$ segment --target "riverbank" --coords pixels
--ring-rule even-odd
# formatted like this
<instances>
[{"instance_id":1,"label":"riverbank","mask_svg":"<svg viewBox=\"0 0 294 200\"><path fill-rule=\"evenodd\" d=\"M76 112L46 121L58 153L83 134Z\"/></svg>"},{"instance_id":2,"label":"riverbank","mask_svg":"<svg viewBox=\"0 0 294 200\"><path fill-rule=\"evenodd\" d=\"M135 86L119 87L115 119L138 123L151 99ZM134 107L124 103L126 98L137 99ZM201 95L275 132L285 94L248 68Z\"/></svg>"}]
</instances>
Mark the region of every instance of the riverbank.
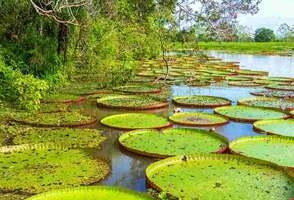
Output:
<instances>
[{"instance_id":1,"label":"riverbank","mask_svg":"<svg viewBox=\"0 0 294 200\"><path fill-rule=\"evenodd\" d=\"M267 55L293 56L294 54L294 42L263 42L259 43L255 42L199 42L199 48L202 50L220 50L232 53L258 54ZM187 48L187 49L192 48L193 45L190 43L188 43L183 46L183 45L179 43L174 45L176 49L180 49Z\"/></svg>"}]
</instances>

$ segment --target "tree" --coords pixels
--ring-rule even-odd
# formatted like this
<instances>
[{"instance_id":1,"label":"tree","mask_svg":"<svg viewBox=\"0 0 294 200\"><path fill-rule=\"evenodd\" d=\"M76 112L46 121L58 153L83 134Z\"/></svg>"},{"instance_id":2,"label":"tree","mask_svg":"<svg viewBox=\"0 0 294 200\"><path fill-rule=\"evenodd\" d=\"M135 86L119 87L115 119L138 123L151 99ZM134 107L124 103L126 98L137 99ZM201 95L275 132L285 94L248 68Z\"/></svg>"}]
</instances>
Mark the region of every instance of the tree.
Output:
<instances>
[{"instance_id":1,"label":"tree","mask_svg":"<svg viewBox=\"0 0 294 200\"><path fill-rule=\"evenodd\" d=\"M280 40L287 41L294 41L294 29L293 25L292 27L285 23L284 23L280 25L278 30L277 33L278 31L278 36Z\"/></svg>"},{"instance_id":2,"label":"tree","mask_svg":"<svg viewBox=\"0 0 294 200\"><path fill-rule=\"evenodd\" d=\"M257 42L270 42L274 40L275 39L275 35L273 31L273 30L266 28L260 28L255 31L254 41L255 40Z\"/></svg>"}]
</instances>

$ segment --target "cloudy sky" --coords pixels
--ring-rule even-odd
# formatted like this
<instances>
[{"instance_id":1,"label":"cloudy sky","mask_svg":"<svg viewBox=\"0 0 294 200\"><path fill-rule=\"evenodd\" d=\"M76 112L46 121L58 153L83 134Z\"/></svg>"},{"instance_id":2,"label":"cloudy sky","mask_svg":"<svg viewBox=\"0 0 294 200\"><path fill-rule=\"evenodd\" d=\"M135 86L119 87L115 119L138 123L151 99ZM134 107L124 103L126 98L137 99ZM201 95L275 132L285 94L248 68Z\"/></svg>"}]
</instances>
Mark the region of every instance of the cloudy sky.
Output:
<instances>
[{"instance_id":1,"label":"cloudy sky","mask_svg":"<svg viewBox=\"0 0 294 200\"><path fill-rule=\"evenodd\" d=\"M240 24L249 26L253 31L257 28L264 27L268 27L272 29L277 30L280 24L285 23L289 25L294 25L294 0L262 0L261 4L259 6L260 10L259 11L256 15L250 16L252 15L240 16L239 19Z\"/></svg>"}]
</instances>

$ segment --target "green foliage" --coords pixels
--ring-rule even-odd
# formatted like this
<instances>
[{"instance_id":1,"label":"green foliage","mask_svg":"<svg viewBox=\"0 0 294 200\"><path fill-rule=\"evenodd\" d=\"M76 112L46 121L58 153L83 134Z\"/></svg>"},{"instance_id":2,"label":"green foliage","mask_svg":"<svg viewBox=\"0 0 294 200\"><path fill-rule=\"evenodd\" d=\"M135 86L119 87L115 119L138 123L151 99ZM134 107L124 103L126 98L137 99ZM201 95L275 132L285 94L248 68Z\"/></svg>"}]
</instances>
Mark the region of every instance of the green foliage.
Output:
<instances>
[{"instance_id":1,"label":"green foliage","mask_svg":"<svg viewBox=\"0 0 294 200\"><path fill-rule=\"evenodd\" d=\"M260 28L255 31L254 41L255 40L257 42L271 42L275 40L275 35L273 31L273 30L266 28Z\"/></svg>"}]
</instances>

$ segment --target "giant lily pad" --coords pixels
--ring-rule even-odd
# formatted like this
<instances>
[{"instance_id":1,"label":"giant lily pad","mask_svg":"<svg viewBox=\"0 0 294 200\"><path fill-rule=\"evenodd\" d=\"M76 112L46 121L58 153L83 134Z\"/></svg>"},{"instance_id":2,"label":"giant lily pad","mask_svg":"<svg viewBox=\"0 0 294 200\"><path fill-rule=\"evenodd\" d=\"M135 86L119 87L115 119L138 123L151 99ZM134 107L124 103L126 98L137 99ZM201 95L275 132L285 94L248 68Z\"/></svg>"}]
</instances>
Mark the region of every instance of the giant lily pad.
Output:
<instances>
[{"instance_id":1,"label":"giant lily pad","mask_svg":"<svg viewBox=\"0 0 294 200\"><path fill-rule=\"evenodd\" d=\"M228 142L226 138L221 136L214 132L200 129L176 128L164 130L162 133L158 131L149 129L132 131L124 134L119 137L119 141L120 145L129 151L143 155L154 157L159 157L161 158L170 156L187 154L200 153L220 152L224 151L226 146Z\"/></svg>"},{"instance_id":2,"label":"giant lily pad","mask_svg":"<svg viewBox=\"0 0 294 200\"><path fill-rule=\"evenodd\" d=\"M250 157L267 161L275 163L281 166L288 167L294 167L294 158L293 154L294 150L294 138L287 137L273 136L253 136L247 137L240 138L230 143L230 149L235 153Z\"/></svg>"},{"instance_id":3,"label":"giant lily pad","mask_svg":"<svg viewBox=\"0 0 294 200\"><path fill-rule=\"evenodd\" d=\"M284 85L273 84L273 85L266 86L266 88L276 90L281 90L290 91L294 91L294 85L288 85L290 84Z\"/></svg>"},{"instance_id":4,"label":"giant lily pad","mask_svg":"<svg viewBox=\"0 0 294 200\"><path fill-rule=\"evenodd\" d=\"M122 86L114 88L114 91L117 91L129 93L135 93L139 94L144 93L142 94L147 93L159 93L161 91L159 87L158 86L144 85L125 85L127 86Z\"/></svg>"},{"instance_id":5,"label":"giant lily pad","mask_svg":"<svg viewBox=\"0 0 294 200\"><path fill-rule=\"evenodd\" d=\"M47 103L77 103L81 102L85 100L85 97L75 95L71 94L68 94L61 93L57 94L53 94L45 96L43 100L42 98L42 102Z\"/></svg>"},{"instance_id":6,"label":"giant lily pad","mask_svg":"<svg viewBox=\"0 0 294 200\"><path fill-rule=\"evenodd\" d=\"M182 125L191 126L214 126L223 125L229 122L228 121L226 118L213 114L197 112L186 112L184 113L177 113L172 116L169 117L170 120L174 123Z\"/></svg>"},{"instance_id":7,"label":"giant lily pad","mask_svg":"<svg viewBox=\"0 0 294 200\"><path fill-rule=\"evenodd\" d=\"M168 106L168 102L162 102L155 100L156 99L151 97L145 96L125 95L109 95L98 99L97 102L98 106L100 106L110 108L118 108L127 109L138 110L153 109L160 108Z\"/></svg>"},{"instance_id":8,"label":"giant lily pad","mask_svg":"<svg viewBox=\"0 0 294 200\"><path fill-rule=\"evenodd\" d=\"M171 125L166 118L154 114L140 113L126 113L124 114L113 115L103 118L101 121L102 124L109 127L114 128L122 129L125 130L144 129L149 128L153 128L157 129L164 128L171 126Z\"/></svg>"},{"instance_id":9,"label":"giant lily pad","mask_svg":"<svg viewBox=\"0 0 294 200\"><path fill-rule=\"evenodd\" d=\"M146 170L146 174L150 185L156 189L167 193L179 199L224 200L246 200L250 199L263 200L278 200L291 199L294 194L294 179L289 176L282 170L278 167L265 162L239 156L215 154L204 155L184 156L179 156L165 159L151 164Z\"/></svg>"},{"instance_id":10,"label":"giant lily pad","mask_svg":"<svg viewBox=\"0 0 294 200\"><path fill-rule=\"evenodd\" d=\"M254 128L256 131L263 132L270 134L280 135L283 136L294 137L294 119L288 119L286 120L282 119L278 119L276 120L264 120L258 121L254 123Z\"/></svg>"},{"instance_id":11,"label":"giant lily pad","mask_svg":"<svg viewBox=\"0 0 294 200\"><path fill-rule=\"evenodd\" d=\"M252 95L259 96L273 97L284 98L294 98L294 91L286 91L270 90L264 90L266 91L252 92L251 93Z\"/></svg>"},{"instance_id":12,"label":"giant lily pad","mask_svg":"<svg viewBox=\"0 0 294 200\"><path fill-rule=\"evenodd\" d=\"M294 109L294 101L289 99L284 99L265 97L252 97L248 98L245 98L238 101L238 104L243 105L260 107L275 108L283 110L290 109Z\"/></svg>"},{"instance_id":13,"label":"giant lily pad","mask_svg":"<svg viewBox=\"0 0 294 200\"><path fill-rule=\"evenodd\" d=\"M92 148L95 147L99 147L100 145L105 139L102 135L100 130L92 129L71 129L69 128L55 129L37 128L29 127L24 127L22 133L17 133L13 141L16 144L21 144L36 143L34 144L43 143L50 143L59 144L70 148L81 147L88 147Z\"/></svg>"},{"instance_id":14,"label":"giant lily pad","mask_svg":"<svg viewBox=\"0 0 294 200\"><path fill-rule=\"evenodd\" d=\"M222 106L231 105L231 101L227 99L221 97L207 96L193 95L195 96L184 96L174 97L173 100L176 104L184 106L199 107L215 107Z\"/></svg>"},{"instance_id":15,"label":"giant lily pad","mask_svg":"<svg viewBox=\"0 0 294 200\"><path fill-rule=\"evenodd\" d=\"M93 124L97 121L93 118L88 116L85 116L76 111L74 112L67 112L47 113L31 114L23 113L16 115L12 117L12 120L23 124L42 127L75 127L88 125Z\"/></svg>"},{"instance_id":16,"label":"giant lily pad","mask_svg":"<svg viewBox=\"0 0 294 200\"><path fill-rule=\"evenodd\" d=\"M279 119L286 118L290 117L286 114L282 112L275 110L267 108L263 108L238 105L240 106L227 106L215 108L215 112L221 115L228 117L233 120L237 121L252 122L259 120L268 119Z\"/></svg>"},{"instance_id":17,"label":"giant lily pad","mask_svg":"<svg viewBox=\"0 0 294 200\"><path fill-rule=\"evenodd\" d=\"M253 81L230 81L229 80L228 85L232 86L243 87L257 87L261 85L262 84L251 82Z\"/></svg>"},{"instance_id":18,"label":"giant lily pad","mask_svg":"<svg viewBox=\"0 0 294 200\"><path fill-rule=\"evenodd\" d=\"M62 188L90 184L99 181L107 175L109 171L109 166L104 161L93 159L83 151L79 150L69 150L65 148L48 145L21 145L17 146L5 147L0 148L0 191L21 191L31 193L35 193L49 190L57 188Z\"/></svg>"},{"instance_id":19,"label":"giant lily pad","mask_svg":"<svg viewBox=\"0 0 294 200\"><path fill-rule=\"evenodd\" d=\"M94 186L96 187L81 187L69 189L64 189L52 191L36 195L30 198L27 199L29 200L151 200L152 198L144 194L137 192L125 189L123 189L115 187L99 186Z\"/></svg>"}]
</instances>

